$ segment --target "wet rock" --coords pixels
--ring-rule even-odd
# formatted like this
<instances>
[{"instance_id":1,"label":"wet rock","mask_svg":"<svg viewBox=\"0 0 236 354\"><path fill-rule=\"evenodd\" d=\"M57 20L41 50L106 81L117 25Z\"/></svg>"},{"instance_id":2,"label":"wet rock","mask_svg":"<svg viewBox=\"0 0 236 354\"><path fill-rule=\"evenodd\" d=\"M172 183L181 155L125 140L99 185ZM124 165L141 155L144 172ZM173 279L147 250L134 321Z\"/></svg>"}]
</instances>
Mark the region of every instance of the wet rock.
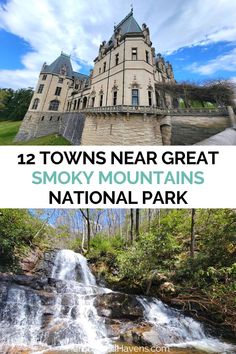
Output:
<instances>
[{"instance_id":1,"label":"wet rock","mask_svg":"<svg viewBox=\"0 0 236 354\"><path fill-rule=\"evenodd\" d=\"M57 323L52 326L52 327L47 330L47 337L46 341L48 345L60 345L60 337L64 330L66 326L66 325L63 321L58 323Z\"/></svg>"},{"instance_id":2,"label":"wet rock","mask_svg":"<svg viewBox=\"0 0 236 354\"><path fill-rule=\"evenodd\" d=\"M58 250L55 250L51 251L45 252L41 258L39 258L37 263L35 266L34 273L40 276L42 276L48 278L51 276L53 267L55 264L55 262L56 254Z\"/></svg>"},{"instance_id":3,"label":"wet rock","mask_svg":"<svg viewBox=\"0 0 236 354\"><path fill-rule=\"evenodd\" d=\"M54 293L42 291L41 292L37 292L37 295L40 297L42 305L45 306L50 306L55 305L56 301L56 294Z\"/></svg>"},{"instance_id":4,"label":"wet rock","mask_svg":"<svg viewBox=\"0 0 236 354\"><path fill-rule=\"evenodd\" d=\"M150 343L144 340L143 335L143 334L152 330L152 326L150 323L146 322L143 322L139 324L130 323L132 324L124 331L120 334L120 340L131 344L136 344L145 346L149 346Z\"/></svg>"},{"instance_id":5,"label":"wet rock","mask_svg":"<svg viewBox=\"0 0 236 354\"><path fill-rule=\"evenodd\" d=\"M156 331L153 329L152 329L148 331L145 331L142 333L133 332L132 334L133 342L134 344L138 344L144 346L152 347L153 346L158 346L162 344L159 338L157 331Z\"/></svg>"},{"instance_id":6,"label":"wet rock","mask_svg":"<svg viewBox=\"0 0 236 354\"><path fill-rule=\"evenodd\" d=\"M73 295L69 294L65 294L62 298L61 304L63 305L61 306L71 306L75 305L75 300Z\"/></svg>"},{"instance_id":7,"label":"wet rock","mask_svg":"<svg viewBox=\"0 0 236 354\"><path fill-rule=\"evenodd\" d=\"M139 319L143 317L143 308L135 296L130 295L116 292L106 294L98 295L95 300L94 305L97 307L98 315L115 319Z\"/></svg>"}]
</instances>

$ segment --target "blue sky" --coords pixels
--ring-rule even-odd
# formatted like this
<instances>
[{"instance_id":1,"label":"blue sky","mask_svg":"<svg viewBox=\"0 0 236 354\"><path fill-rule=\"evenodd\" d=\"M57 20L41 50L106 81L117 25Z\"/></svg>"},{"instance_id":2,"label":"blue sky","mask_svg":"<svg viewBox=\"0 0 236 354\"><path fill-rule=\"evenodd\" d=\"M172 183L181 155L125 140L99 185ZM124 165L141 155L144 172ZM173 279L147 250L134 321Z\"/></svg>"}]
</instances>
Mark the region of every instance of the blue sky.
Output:
<instances>
[{"instance_id":1,"label":"blue sky","mask_svg":"<svg viewBox=\"0 0 236 354\"><path fill-rule=\"evenodd\" d=\"M130 10L130 3L124 0L117 2L110 0L4 0L0 0L0 87L8 87L17 88L35 86L40 69L44 62L50 63L59 55L62 50L72 56L74 69L84 73L88 73L97 54L99 45L104 40L108 40L112 33L114 24L119 22ZM145 0L133 0L134 16L140 25L145 22L149 26L152 41L157 53L162 53L164 57L172 63L176 79L202 82L211 79L223 78L236 80L236 0Z\"/></svg>"}]
</instances>

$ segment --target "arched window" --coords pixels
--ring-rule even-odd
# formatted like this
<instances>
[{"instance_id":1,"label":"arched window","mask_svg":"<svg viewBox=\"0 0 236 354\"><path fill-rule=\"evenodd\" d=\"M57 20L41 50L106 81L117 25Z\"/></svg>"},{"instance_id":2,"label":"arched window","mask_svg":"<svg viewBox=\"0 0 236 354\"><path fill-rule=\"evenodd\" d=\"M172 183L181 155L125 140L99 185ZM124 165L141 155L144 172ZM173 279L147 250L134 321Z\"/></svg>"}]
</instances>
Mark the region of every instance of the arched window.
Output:
<instances>
[{"instance_id":1,"label":"arched window","mask_svg":"<svg viewBox=\"0 0 236 354\"><path fill-rule=\"evenodd\" d=\"M76 110L77 102L77 100L75 100L74 103L73 110Z\"/></svg>"},{"instance_id":2,"label":"arched window","mask_svg":"<svg viewBox=\"0 0 236 354\"><path fill-rule=\"evenodd\" d=\"M32 109L36 109L35 110L38 108L39 102L40 100L37 98L35 99L34 99L32 107Z\"/></svg>"},{"instance_id":3,"label":"arched window","mask_svg":"<svg viewBox=\"0 0 236 354\"><path fill-rule=\"evenodd\" d=\"M57 100L52 100L51 102L50 100L49 109L51 111L57 111L59 107L59 101Z\"/></svg>"},{"instance_id":4,"label":"arched window","mask_svg":"<svg viewBox=\"0 0 236 354\"><path fill-rule=\"evenodd\" d=\"M80 104L80 99L78 99L77 106L77 110L79 110Z\"/></svg>"}]
</instances>

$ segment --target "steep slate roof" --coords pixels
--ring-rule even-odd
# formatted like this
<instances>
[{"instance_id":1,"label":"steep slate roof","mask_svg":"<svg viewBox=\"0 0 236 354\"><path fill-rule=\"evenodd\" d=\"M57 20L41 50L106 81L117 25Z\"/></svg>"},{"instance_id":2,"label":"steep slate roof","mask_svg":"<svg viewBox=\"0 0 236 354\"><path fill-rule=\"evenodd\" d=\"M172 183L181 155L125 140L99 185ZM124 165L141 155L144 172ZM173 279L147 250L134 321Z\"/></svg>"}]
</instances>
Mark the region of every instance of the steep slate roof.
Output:
<instances>
[{"instance_id":1,"label":"steep slate roof","mask_svg":"<svg viewBox=\"0 0 236 354\"><path fill-rule=\"evenodd\" d=\"M122 36L127 34L130 33L138 33L142 34L142 30L136 20L134 19L133 14L133 10L131 10L129 14L117 25L114 28L114 33L109 41L108 40L107 47L113 45L115 36L115 31L120 28L120 32Z\"/></svg>"},{"instance_id":2,"label":"steep slate roof","mask_svg":"<svg viewBox=\"0 0 236 354\"><path fill-rule=\"evenodd\" d=\"M120 29L122 35L129 33L142 33L142 30L133 16L133 10L131 10L129 14L117 25L114 27L114 31L117 31L115 30Z\"/></svg>"},{"instance_id":3,"label":"steep slate roof","mask_svg":"<svg viewBox=\"0 0 236 354\"><path fill-rule=\"evenodd\" d=\"M72 78L72 75L80 80L84 80L89 78L89 76L82 74L78 73L74 71L73 70L70 58L70 56L62 52L60 56L51 64L49 65L45 65L41 71L41 73L49 73L61 75L60 71L62 67L66 67L67 71L66 76Z\"/></svg>"},{"instance_id":4,"label":"steep slate roof","mask_svg":"<svg viewBox=\"0 0 236 354\"><path fill-rule=\"evenodd\" d=\"M71 77L73 76L73 70L70 59L70 56L67 55L62 52L60 56L51 64L49 65L45 65L42 70L41 73L49 73L60 74L60 71L63 66L65 66L67 70L66 76Z\"/></svg>"}]
</instances>

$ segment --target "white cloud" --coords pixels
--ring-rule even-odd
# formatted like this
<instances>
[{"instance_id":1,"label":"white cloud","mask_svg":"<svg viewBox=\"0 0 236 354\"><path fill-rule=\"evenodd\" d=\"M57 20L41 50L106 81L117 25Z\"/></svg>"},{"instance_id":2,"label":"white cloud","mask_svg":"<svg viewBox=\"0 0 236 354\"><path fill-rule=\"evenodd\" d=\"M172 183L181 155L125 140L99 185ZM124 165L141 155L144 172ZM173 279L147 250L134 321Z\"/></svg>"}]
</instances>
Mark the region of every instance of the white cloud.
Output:
<instances>
[{"instance_id":1,"label":"white cloud","mask_svg":"<svg viewBox=\"0 0 236 354\"><path fill-rule=\"evenodd\" d=\"M26 54L22 59L24 69L12 71L0 70L0 86L8 82L8 86L21 87L25 84L34 86L39 71L44 61L51 62L57 57L61 50L86 63L91 64L98 51L98 45L104 39L108 40L112 33L114 22L118 23L130 10L129 2L122 0L115 2L111 0L17 0L8 0L4 8L0 8L0 27L24 39L32 47L32 52ZM158 52L171 52L183 47L194 45L198 43L209 43L222 40L227 41L235 41L236 35L236 24L235 20L236 2L231 0L173 0L134 0L134 15L140 24L146 22L149 26L153 43ZM21 78L25 79L21 82Z\"/></svg>"},{"instance_id":2,"label":"white cloud","mask_svg":"<svg viewBox=\"0 0 236 354\"><path fill-rule=\"evenodd\" d=\"M223 71L234 72L236 71L236 48L226 54L219 56L214 59L209 61L205 64L203 65L199 65L196 63L192 64L189 68L189 70L202 75L211 75L219 71Z\"/></svg>"}]
</instances>

